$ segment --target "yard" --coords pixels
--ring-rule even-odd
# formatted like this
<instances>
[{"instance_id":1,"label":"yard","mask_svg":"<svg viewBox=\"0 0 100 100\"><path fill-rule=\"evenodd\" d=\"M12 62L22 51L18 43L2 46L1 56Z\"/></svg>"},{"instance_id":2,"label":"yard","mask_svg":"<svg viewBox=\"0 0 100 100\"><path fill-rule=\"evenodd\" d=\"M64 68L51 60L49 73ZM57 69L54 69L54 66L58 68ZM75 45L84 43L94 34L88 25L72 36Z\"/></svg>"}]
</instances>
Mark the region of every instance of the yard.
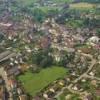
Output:
<instances>
[{"instance_id":1,"label":"yard","mask_svg":"<svg viewBox=\"0 0 100 100\"><path fill-rule=\"evenodd\" d=\"M18 77L18 81L19 79L22 83L26 91L27 92L33 96L35 96L37 92L38 92L48 85L49 84L57 79L62 77L66 75L67 70L65 68L61 67L50 67L52 68L47 68L42 70L38 73L33 73L29 72L29 71L24 74L25 75L21 75Z\"/></svg>"},{"instance_id":2,"label":"yard","mask_svg":"<svg viewBox=\"0 0 100 100\"><path fill-rule=\"evenodd\" d=\"M74 94L69 91L70 90L65 89L61 95L59 96L59 100L81 100L79 95L78 94Z\"/></svg>"}]
</instances>

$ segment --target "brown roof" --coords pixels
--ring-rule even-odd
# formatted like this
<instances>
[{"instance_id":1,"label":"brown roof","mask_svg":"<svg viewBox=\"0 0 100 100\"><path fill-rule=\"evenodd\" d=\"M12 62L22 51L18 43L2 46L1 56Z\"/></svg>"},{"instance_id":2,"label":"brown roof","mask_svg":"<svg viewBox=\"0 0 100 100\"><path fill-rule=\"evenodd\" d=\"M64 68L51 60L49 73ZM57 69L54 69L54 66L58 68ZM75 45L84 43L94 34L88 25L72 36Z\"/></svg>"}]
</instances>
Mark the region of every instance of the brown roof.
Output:
<instances>
[{"instance_id":1,"label":"brown roof","mask_svg":"<svg viewBox=\"0 0 100 100\"><path fill-rule=\"evenodd\" d=\"M96 93L96 96L100 96L100 88L98 89L97 89L95 93Z\"/></svg>"},{"instance_id":2,"label":"brown roof","mask_svg":"<svg viewBox=\"0 0 100 100\"><path fill-rule=\"evenodd\" d=\"M2 86L0 86L0 100L2 100L4 97L4 87Z\"/></svg>"},{"instance_id":3,"label":"brown roof","mask_svg":"<svg viewBox=\"0 0 100 100\"><path fill-rule=\"evenodd\" d=\"M20 95L19 98L21 100L27 100L27 95Z\"/></svg>"}]
</instances>

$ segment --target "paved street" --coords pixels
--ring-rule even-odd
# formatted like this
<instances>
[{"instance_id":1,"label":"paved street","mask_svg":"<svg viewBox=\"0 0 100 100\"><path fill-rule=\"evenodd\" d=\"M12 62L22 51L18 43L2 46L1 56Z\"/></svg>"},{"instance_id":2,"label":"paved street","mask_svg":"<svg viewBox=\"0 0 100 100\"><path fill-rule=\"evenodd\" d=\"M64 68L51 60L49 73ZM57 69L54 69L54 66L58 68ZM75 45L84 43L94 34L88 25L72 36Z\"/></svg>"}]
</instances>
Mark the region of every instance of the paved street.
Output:
<instances>
[{"instance_id":1,"label":"paved street","mask_svg":"<svg viewBox=\"0 0 100 100\"><path fill-rule=\"evenodd\" d=\"M0 62L1 62L10 58L15 56L17 54L15 53L10 51L6 51L0 54Z\"/></svg>"},{"instance_id":2,"label":"paved street","mask_svg":"<svg viewBox=\"0 0 100 100\"><path fill-rule=\"evenodd\" d=\"M0 74L3 78L5 81L6 87L9 92L10 89L8 83L7 77L4 71L4 68L0 66Z\"/></svg>"},{"instance_id":3,"label":"paved street","mask_svg":"<svg viewBox=\"0 0 100 100\"><path fill-rule=\"evenodd\" d=\"M92 56L93 55L81 53L82 55L87 57L91 58L91 64L85 73L84 73L77 78L72 82L72 84L70 84L70 85L63 88L62 89L55 97L58 98L58 100L59 100L59 97L63 92L66 88L67 89L71 92L73 93L82 94L80 92L76 91L75 92L72 88L73 84L74 84L78 82L80 80L85 77L88 78L86 77L93 79L94 78L98 80L100 79L96 77L92 77L88 75L87 75L92 69L94 66L96 62L95 58L94 60Z\"/></svg>"}]
</instances>

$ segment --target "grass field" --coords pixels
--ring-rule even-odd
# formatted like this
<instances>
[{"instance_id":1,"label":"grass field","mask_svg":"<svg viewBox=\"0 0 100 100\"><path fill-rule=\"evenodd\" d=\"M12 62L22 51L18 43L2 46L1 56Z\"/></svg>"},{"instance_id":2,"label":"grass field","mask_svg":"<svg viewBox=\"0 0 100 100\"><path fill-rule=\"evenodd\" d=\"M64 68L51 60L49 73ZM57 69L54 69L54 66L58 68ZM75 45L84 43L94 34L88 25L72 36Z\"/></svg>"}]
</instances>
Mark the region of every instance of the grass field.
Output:
<instances>
[{"instance_id":1,"label":"grass field","mask_svg":"<svg viewBox=\"0 0 100 100\"><path fill-rule=\"evenodd\" d=\"M72 8L81 9L85 8L83 9L90 9L94 7L95 5L96 4L84 3L77 3L73 4L70 4L71 9Z\"/></svg>"},{"instance_id":2,"label":"grass field","mask_svg":"<svg viewBox=\"0 0 100 100\"><path fill-rule=\"evenodd\" d=\"M42 70L38 73L35 73L27 72L23 75L21 75L18 77L18 81L19 79L23 84L24 87L26 91L27 92L33 96L36 96L34 95L46 86L55 80L64 76L65 75L66 75L67 70L65 68L61 67L50 67L52 68L47 68Z\"/></svg>"},{"instance_id":3,"label":"grass field","mask_svg":"<svg viewBox=\"0 0 100 100\"><path fill-rule=\"evenodd\" d=\"M38 0L19 0L17 1L23 3L23 5L29 5L36 2Z\"/></svg>"},{"instance_id":4,"label":"grass field","mask_svg":"<svg viewBox=\"0 0 100 100\"><path fill-rule=\"evenodd\" d=\"M72 4L70 4L70 8L73 9L77 9L81 10L85 9L85 10L89 9L89 10L94 8L95 6L95 4L83 2L77 3L73 3L72 2L75 0L50 0L57 4L61 3L65 3L66 1L66 3L72 3ZM39 1L40 0L18 0L19 3L23 4L23 5L28 7L28 6L33 4ZM39 8L45 12L48 12L48 10L55 9L60 9L56 7L54 7L40 6ZM36 7L32 7L29 9L33 9Z\"/></svg>"},{"instance_id":5,"label":"grass field","mask_svg":"<svg viewBox=\"0 0 100 100\"><path fill-rule=\"evenodd\" d=\"M18 0L18 2L20 2L24 4L25 5L29 5L36 2L40 2L40 0ZM63 3L68 2L69 3L73 1L74 0L49 0L55 3Z\"/></svg>"}]
</instances>

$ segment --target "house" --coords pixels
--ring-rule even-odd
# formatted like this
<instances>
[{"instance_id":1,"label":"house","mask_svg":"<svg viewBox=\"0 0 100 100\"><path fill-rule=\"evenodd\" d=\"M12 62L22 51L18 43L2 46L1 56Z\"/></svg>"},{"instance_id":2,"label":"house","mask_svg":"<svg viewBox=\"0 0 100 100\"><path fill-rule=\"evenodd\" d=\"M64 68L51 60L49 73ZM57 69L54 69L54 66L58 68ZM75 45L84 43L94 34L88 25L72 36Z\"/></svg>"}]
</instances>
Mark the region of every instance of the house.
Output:
<instances>
[{"instance_id":1,"label":"house","mask_svg":"<svg viewBox=\"0 0 100 100\"><path fill-rule=\"evenodd\" d=\"M85 100L93 100L93 96L90 94L86 96Z\"/></svg>"},{"instance_id":2,"label":"house","mask_svg":"<svg viewBox=\"0 0 100 100\"><path fill-rule=\"evenodd\" d=\"M51 42L51 38L48 36L44 36L40 41L40 46L43 48L48 48L50 46Z\"/></svg>"},{"instance_id":3,"label":"house","mask_svg":"<svg viewBox=\"0 0 100 100\"><path fill-rule=\"evenodd\" d=\"M92 52L92 48L90 47L80 47L79 49L78 47L78 52L80 52L88 54Z\"/></svg>"},{"instance_id":4,"label":"house","mask_svg":"<svg viewBox=\"0 0 100 100\"><path fill-rule=\"evenodd\" d=\"M100 88L95 91L96 96L100 96Z\"/></svg>"},{"instance_id":5,"label":"house","mask_svg":"<svg viewBox=\"0 0 100 100\"><path fill-rule=\"evenodd\" d=\"M61 58L59 54L54 54L53 56L56 61L59 62Z\"/></svg>"},{"instance_id":6,"label":"house","mask_svg":"<svg viewBox=\"0 0 100 100\"><path fill-rule=\"evenodd\" d=\"M9 85L11 88L12 89L16 88L17 86L17 81L13 79L9 79L8 81Z\"/></svg>"},{"instance_id":7,"label":"house","mask_svg":"<svg viewBox=\"0 0 100 100\"><path fill-rule=\"evenodd\" d=\"M100 38L97 36L91 36L93 37L89 38L89 40L88 40L91 45L94 45L100 42Z\"/></svg>"},{"instance_id":8,"label":"house","mask_svg":"<svg viewBox=\"0 0 100 100\"><path fill-rule=\"evenodd\" d=\"M71 94L69 94L66 96L65 97L66 100L70 100L71 96Z\"/></svg>"},{"instance_id":9,"label":"house","mask_svg":"<svg viewBox=\"0 0 100 100\"><path fill-rule=\"evenodd\" d=\"M4 86L0 86L0 100L6 100L5 97L5 90Z\"/></svg>"},{"instance_id":10,"label":"house","mask_svg":"<svg viewBox=\"0 0 100 100\"><path fill-rule=\"evenodd\" d=\"M48 95L45 93L44 92L43 97L46 99L48 99Z\"/></svg>"},{"instance_id":11,"label":"house","mask_svg":"<svg viewBox=\"0 0 100 100\"><path fill-rule=\"evenodd\" d=\"M23 90L19 87L18 89L17 87L17 91L18 95L19 95L23 94Z\"/></svg>"},{"instance_id":12,"label":"house","mask_svg":"<svg viewBox=\"0 0 100 100\"><path fill-rule=\"evenodd\" d=\"M11 27L13 25L10 23L5 23L1 22L0 25L0 26L5 27Z\"/></svg>"},{"instance_id":13,"label":"house","mask_svg":"<svg viewBox=\"0 0 100 100\"><path fill-rule=\"evenodd\" d=\"M24 94L19 96L19 100L28 100L27 95Z\"/></svg>"},{"instance_id":14,"label":"house","mask_svg":"<svg viewBox=\"0 0 100 100\"><path fill-rule=\"evenodd\" d=\"M91 71L89 74L89 75L94 76L95 74L95 73Z\"/></svg>"},{"instance_id":15,"label":"house","mask_svg":"<svg viewBox=\"0 0 100 100\"><path fill-rule=\"evenodd\" d=\"M71 88L76 91L82 90L81 89L81 85L79 84L77 84L73 87Z\"/></svg>"},{"instance_id":16,"label":"house","mask_svg":"<svg viewBox=\"0 0 100 100\"><path fill-rule=\"evenodd\" d=\"M0 84L1 86L4 82L3 78L2 77L1 75L0 78Z\"/></svg>"},{"instance_id":17,"label":"house","mask_svg":"<svg viewBox=\"0 0 100 100\"><path fill-rule=\"evenodd\" d=\"M78 90L78 89L75 85L72 89L76 91Z\"/></svg>"},{"instance_id":18,"label":"house","mask_svg":"<svg viewBox=\"0 0 100 100\"><path fill-rule=\"evenodd\" d=\"M9 67L7 70L5 67L5 74L8 76L15 75L15 76L20 74L21 72L19 68L17 67L19 66L12 66L14 67Z\"/></svg>"},{"instance_id":19,"label":"house","mask_svg":"<svg viewBox=\"0 0 100 100\"><path fill-rule=\"evenodd\" d=\"M55 90L52 88L50 88L49 91L55 93Z\"/></svg>"}]
</instances>

